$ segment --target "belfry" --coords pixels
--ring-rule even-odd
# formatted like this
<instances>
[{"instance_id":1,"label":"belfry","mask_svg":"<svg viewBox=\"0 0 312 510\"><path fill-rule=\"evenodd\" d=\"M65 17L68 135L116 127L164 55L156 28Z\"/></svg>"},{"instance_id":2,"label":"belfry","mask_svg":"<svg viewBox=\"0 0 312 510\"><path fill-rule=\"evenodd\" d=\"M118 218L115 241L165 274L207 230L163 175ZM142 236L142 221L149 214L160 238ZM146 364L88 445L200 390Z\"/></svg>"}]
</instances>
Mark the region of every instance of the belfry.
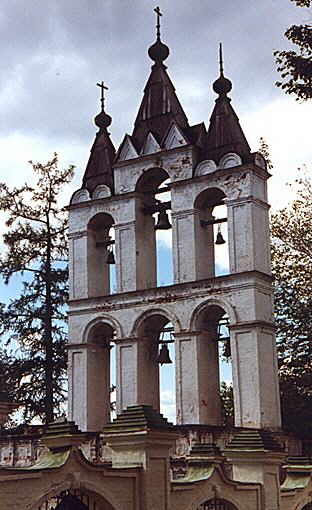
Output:
<instances>
[{"instance_id":1,"label":"belfry","mask_svg":"<svg viewBox=\"0 0 312 510\"><path fill-rule=\"evenodd\" d=\"M112 122L105 99L107 85L101 80L101 111L95 118L97 131L80 189L74 192L69 205L69 279L70 283L68 356L69 394L68 418L47 424L36 437L10 438L13 454L4 456L0 438L0 509L29 510L312 510L312 461L305 441L281 430L281 422L272 300L267 182L269 175L264 157L250 148L229 97L233 83L224 75L222 49L220 44L220 73L213 85L216 99L207 130L204 123L190 125L165 66L170 51L160 38L160 9L156 7L157 21L156 42L149 48L148 54L153 63L131 134L126 134L119 148L114 147L108 130ZM174 426L161 413L160 371L167 363L174 369L176 414ZM231 360L234 403L234 423L226 422L221 392L220 370L224 359ZM164 232L171 240L171 250L166 250L166 260L159 263L158 239ZM158 275L169 266L173 268L172 282ZM112 419L112 393L116 386L116 417ZM11 407L0 402L4 422ZM17 452L22 448L23 461L19 462Z\"/></svg>"},{"instance_id":2,"label":"belfry","mask_svg":"<svg viewBox=\"0 0 312 510\"><path fill-rule=\"evenodd\" d=\"M267 186L268 173L264 158L258 153L252 153L228 96L233 84L224 76L221 48L220 53L220 77L212 84L217 97L207 132L204 123L190 126L164 64L170 50L161 40L158 22L156 42L147 51L153 63L131 136L126 134L116 154L108 133L111 117L103 109L94 121L99 128L83 180L83 187L73 195L70 208L70 334L69 351L70 373L70 417L85 431L99 430L109 421L110 409L110 346L116 344L117 414L132 405L146 404L160 410L158 352L161 333L169 323L174 332L177 424L223 425L219 390L218 325L225 317L229 328L233 375L235 426L277 429L281 426L272 304ZM172 223L172 245L173 285L157 285L156 235L157 229L170 229L169 211ZM223 243L221 227L228 232L229 274L216 277L215 234L219 226L217 244ZM113 293L109 262L112 258L116 265L116 288ZM226 218L216 218L215 211L222 206ZM160 200L164 192L169 200Z\"/></svg>"}]
</instances>

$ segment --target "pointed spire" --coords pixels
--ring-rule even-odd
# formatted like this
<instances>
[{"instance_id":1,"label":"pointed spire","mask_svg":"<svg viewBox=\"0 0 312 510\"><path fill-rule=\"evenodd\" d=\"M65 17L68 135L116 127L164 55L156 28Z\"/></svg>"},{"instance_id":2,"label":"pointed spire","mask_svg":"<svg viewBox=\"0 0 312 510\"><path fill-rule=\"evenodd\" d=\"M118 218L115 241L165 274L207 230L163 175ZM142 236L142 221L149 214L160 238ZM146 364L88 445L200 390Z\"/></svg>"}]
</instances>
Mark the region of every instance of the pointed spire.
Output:
<instances>
[{"instance_id":1,"label":"pointed spire","mask_svg":"<svg viewBox=\"0 0 312 510\"><path fill-rule=\"evenodd\" d=\"M220 42L219 45L219 61L220 71L220 75L224 76L223 75L223 59L222 46L222 42Z\"/></svg>"},{"instance_id":2,"label":"pointed spire","mask_svg":"<svg viewBox=\"0 0 312 510\"><path fill-rule=\"evenodd\" d=\"M231 99L226 95L232 90L232 82L224 76L222 47L222 43L220 43L219 50L219 66L220 76L213 84L213 89L219 96L216 100L216 104L210 119L210 123L207 136L207 145L206 143L207 158L215 160L217 164L221 158L225 153L234 152L238 154L244 159L250 154L250 148L240 125L239 120L230 103Z\"/></svg>"},{"instance_id":3,"label":"pointed spire","mask_svg":"<svg viewBox=\"0 0 312 510\"><path fill-rule=\"evenodd\" d=\"M116 152L107 129L110 125L113 119L104 111L104 104L105 100L104 91L109 89L103 82L97 84L101 89L101 112L95 117L94 122L99 128L94 142L92 147L90 156L83 179L83 187L87 188L92 193L98 184L103 184L108 185L112 192L114 187L112 166Z\"/></svg>"},{"instance_id":4,"label":"pointed spire","mask_svg":"<svg viewBox=\"0 0 312 510\"><path fill-rule=\"evenodd\" d=\"M175 93L175 89L166 71L166 67L163 63L169 54L169 48L160 40L160 18L162 15L158 6L154 10L157 16L156 33L156 42L149 48L148 53L150 57L154 62L150 76L144 90L144 96L138 112L132 137L133 142L138 152L142 149L145 139L149 132L152 132L159 144L168 130L173 121L183 129L189 127L187 118L179 101Z\"/></svg>"}]
</instances>

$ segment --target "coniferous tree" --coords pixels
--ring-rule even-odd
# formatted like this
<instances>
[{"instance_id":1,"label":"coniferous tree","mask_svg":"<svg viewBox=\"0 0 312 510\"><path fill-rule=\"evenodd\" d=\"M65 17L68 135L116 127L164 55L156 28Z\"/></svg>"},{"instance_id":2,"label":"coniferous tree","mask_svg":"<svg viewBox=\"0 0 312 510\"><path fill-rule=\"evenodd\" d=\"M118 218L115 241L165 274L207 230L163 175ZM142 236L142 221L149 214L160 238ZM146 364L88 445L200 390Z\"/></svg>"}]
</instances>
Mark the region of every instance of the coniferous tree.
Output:
<instances>
[{"instance_id":1,"label":"coniferous tree","mask_svg":"<svg viewBox=\"0 0 312 510\"><path fill-rule=\"evenodd\" d=\"M66 358L65 352L66 324L65 306L67 297L67 215L64 208L58 206L58 198L64 187L72 179L73 167L62 170L58 168L57 153L53 159L44 164L30 162L37 177L37 182L32 185L26 184L19 188L10 189L5 183L0 183L0 209L6 213L8 227L3 237L6 249L0 260L0 273L7 284L16 272L23 276L22 290L17 298L11 300L8 305L0 307L0 330L3 342L12 344L17 354L15 359L20 374L18 389L15 396L23 405L25 421L29 421L35 417L48 421L52 421L55 413L60 413L65 397L65 380Z\"/></svg>"},{"instance_id":2,"label":"coniferous tree","mask_svg":"<svg viewBox=\"0 0 312 510\"><path fill-rule=\"evenodd\" d=\"M292 25L285 33L285 37L292 43L297 46L297 49L278 51L273 52L276 58L277 69L281 74L282 81L275 82L277 86L282 88L288 94L295 94L298 99L306 100L312 98L312 24L303 24L301 25ZM311 0L290 0L300 7L311 7Z\"/></svg>"}]
</instances>

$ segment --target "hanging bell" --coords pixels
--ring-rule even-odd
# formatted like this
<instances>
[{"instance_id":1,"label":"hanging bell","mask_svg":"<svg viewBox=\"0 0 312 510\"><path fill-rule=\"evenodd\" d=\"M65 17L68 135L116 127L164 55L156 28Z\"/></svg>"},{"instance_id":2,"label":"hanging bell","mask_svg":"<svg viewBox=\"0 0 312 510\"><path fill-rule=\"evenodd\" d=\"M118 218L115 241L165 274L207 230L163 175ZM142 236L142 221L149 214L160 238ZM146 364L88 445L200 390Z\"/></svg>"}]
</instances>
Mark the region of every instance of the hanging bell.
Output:
<instances>
[{"instance_id":1,"label":"hanging bell","mask_svg":"<svg viewBox=\"0 0 312 510\"><path fill-rule=\"evenodd\" d=\"M107 255L106 264L113 265L115 264L115 259L113 251L109 250Z\"/></svg>"},{"instance_id":2,"label":"hanging bell","mask_svg":"<svg viewBox=\"0 0 312 510\"><path fill-rule=\"evenodd\" d=\"M169 220L166 210L160 210L158 217L158 219L155 229L162 230L167 230L171 228L172 227Z\"/></svg>"},{"instance_id":3,"label":"hanging bell","mask_svg":"<svg viewBox=\"0 0 312 510\"><path fill-rule=\"evenodd\" d=\"M231 356L231 350L230 337L225 338L227 339L223 339L224 341L223 352L223 356L227 359L229 359Z\"/></svg>"},{"instance_id":4,"label":"hanging bell","mask_svg":"<svg viewBox=\"0 0 312 510\"><path fill-rule=\"evenodd\" d=\"M215 244L217 245L221 245L226 243L226 242L223 237L221 231L221 227L222 226L218 225L218 230L216 239Z\"/></svg>"},{"instance_id":5,"label":"hanging bell","mask_svg":"<svg viewBox=\"0 0 312 510\"><path fill-rule=\"evenodd\" d=\"M157 362L162 365L165 364L171 364L172 362L171 358L170 360L169 350L167 344L162 344L160 351L157 358Z\"/></svg>"}]
</instances>

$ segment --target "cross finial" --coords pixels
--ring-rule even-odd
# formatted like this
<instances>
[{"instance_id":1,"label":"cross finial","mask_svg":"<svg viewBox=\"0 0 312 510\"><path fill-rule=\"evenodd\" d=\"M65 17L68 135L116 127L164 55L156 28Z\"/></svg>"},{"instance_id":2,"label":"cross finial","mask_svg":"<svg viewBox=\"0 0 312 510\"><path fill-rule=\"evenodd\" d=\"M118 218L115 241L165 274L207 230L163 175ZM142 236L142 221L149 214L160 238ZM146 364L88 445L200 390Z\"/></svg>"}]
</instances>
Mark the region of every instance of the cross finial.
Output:
<instances>
[{"instance_id":1,"label":"cross finial","mask_svg":"<svg viewBox=\"0 0 312 510\"><path fill-rule=\"evenodd\" d=\"M157 15L157 22L156 26L157 32L157 39L160 40L160 18L162 15L162 14L158 5L154 10L154 11Z\"/></svg>"},{"instance_id":2,"label":"cross finial","mask_svg":"<svg viewBox=\"0 0 312 510\"><path fill-rule=\"evenodd\" d=\"M101 89L101 110L104 111L104 103L105 99L104 94L104 90L108 90L108 89L107 85L106 87L103 81L101 83L97 83L97 87L98 85Z\"/></svg>"},{"instance_id":3,"label":"cross finial","mask_svg":"<svg viewBox=\"0 0 312 510\"><path fill-rule=\"evenodd\" d=\"M220 71L220 75L223 76L223 58L222 47L222 43L220 43L219 46L219 61Z\"/></svg>"}]
</instances>

